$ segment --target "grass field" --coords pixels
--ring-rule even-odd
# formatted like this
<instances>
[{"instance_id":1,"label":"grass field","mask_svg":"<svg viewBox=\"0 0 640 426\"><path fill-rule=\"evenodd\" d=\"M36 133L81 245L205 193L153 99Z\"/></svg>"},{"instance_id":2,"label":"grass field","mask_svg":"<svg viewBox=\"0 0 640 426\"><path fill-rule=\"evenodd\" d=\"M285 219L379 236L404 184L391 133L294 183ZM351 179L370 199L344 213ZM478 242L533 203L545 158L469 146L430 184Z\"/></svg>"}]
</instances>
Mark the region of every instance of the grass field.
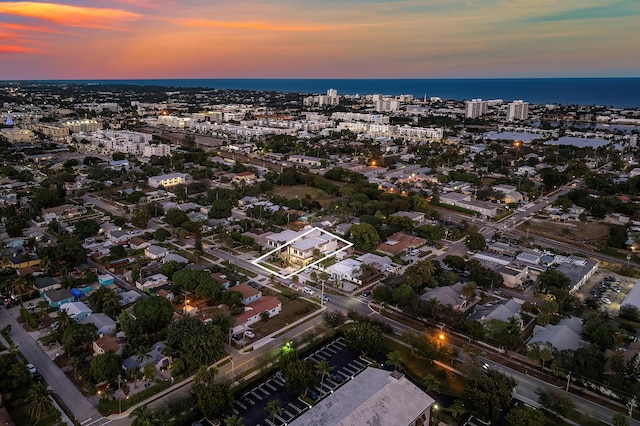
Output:
<instances>
[{"instance_id":1,"label":"grass field","mask_svg":"<svg viewBox=\"0 0 640 426\"><path fill-rule=\"evenodd\" d=\"M297 185L293 186L276 186L273 190L274 195L280 196L288 199L297 198L303 199L308 194L312 200L318 201L322 207L326 207L339 198L332 195L330 195L319 189L303 185Z\"/></svg>"}]
</instances>

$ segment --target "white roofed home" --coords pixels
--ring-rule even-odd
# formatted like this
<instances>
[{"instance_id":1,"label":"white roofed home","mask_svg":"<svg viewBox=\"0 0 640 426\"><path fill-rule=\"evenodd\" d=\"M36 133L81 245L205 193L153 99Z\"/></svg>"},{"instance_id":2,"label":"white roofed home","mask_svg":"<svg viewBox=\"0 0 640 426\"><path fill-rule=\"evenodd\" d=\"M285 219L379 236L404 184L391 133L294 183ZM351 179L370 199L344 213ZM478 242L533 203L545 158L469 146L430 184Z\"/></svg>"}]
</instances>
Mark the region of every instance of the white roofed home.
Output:
<instances>
[{"instance_id":1,"label":"white roofed home","mask_svg":"<svg viewBox=\"0 0 640 426\"><path fill-rule=\"evenodd\" d=\"M326 271L332 279L337 280L345 280L357 283L358 284L362 284L362 281L357 278L361 275L361 270L362 264L360 261L353 259L345 259L326 268Z\"/></svg>"},{"instance_id":2,"label":"white roofed home","mask_svg":"<svg viewBox=\"0 0 640 426\"><path fill-rule=\"evenodd\" d=\"M298 232L287 230L267 236L266 241L267 248L273 249L281 247L280 256L293 264L305 266L322 257L338 249L338 241L335 236L320 229L306 229Z\"/></svg>"}]
</instances>

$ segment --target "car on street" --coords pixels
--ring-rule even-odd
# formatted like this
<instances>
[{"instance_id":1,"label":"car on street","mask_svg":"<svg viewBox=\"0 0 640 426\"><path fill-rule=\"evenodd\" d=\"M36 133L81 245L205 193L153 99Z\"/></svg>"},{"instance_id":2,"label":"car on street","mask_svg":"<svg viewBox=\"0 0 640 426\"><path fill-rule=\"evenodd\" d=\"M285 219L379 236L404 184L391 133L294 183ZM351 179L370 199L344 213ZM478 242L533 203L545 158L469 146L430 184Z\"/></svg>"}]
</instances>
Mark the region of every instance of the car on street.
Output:
<instances>
[{"instance_id":1,"label":"car on street","mask_svg":"<svg viewBox=\"0 0 640 426\"><path fill-rule=\"evenodd\" d=\"M362 293L362 297L369 297L371 295L371 291L368 290Z\"/></svg>"},{"instance_id":2,"label":"car on street","mask_svg":"<svg viewBox=\"0 0 640 426\"><path fill-rule=\"evenodd\" d=\"M247 330L243 333L246 338L251 339L255 338L255 333L251 330Z\"/></svg>"},{"instance_id":3,"label":"car on street","mask_svg":"<svg viewBox=\"0 0 640 426\"><path fill-rule=\"evenodd\" d=\"M37 369L36 368L33 364L29 363L25 365L26 366L28 370L31 375L35 375L37 373Z\"/></svg>"},{"instance_id":4,"label":"car on street","mask_svg":"<svg viewBox=\"0 0 640 426\"><path fill-rule=\"evenodd\" d=\"M324 302L328 302L330 300L328 296L323 296L323 300Z\"/></svg>"}]
</instances>

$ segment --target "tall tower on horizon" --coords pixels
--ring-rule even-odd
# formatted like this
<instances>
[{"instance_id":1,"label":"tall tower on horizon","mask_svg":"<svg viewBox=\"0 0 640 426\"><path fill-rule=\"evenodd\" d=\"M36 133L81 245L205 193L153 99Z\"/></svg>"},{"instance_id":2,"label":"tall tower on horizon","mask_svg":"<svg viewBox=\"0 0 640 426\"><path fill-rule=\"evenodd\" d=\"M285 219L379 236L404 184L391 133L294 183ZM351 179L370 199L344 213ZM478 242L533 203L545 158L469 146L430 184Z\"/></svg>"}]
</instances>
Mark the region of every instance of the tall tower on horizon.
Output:
<instances>
[{"instance_id":1,"label":"tall tower on horizon","mask_svg":"<svg viewBox=\"0 0 640 426\"><path fill-rule=\"evenodd\" d=\"M528 102L524 102L523 100L515 100L508 104L508 110L507 117L508 121L512 121L525 120L528 116L528 109L529 105Z\"/></svg>"},{"instance_id":2,"label":"tall tower on horizon","mask_svg":"<svg viewBox=\"0 0 640 426\"><path fill-rule=\"evenodd\" d=\"M11 115L11 112L8 112L6 120L6 126L13 126L13 119Z\"/></svg>"}]
</instances>

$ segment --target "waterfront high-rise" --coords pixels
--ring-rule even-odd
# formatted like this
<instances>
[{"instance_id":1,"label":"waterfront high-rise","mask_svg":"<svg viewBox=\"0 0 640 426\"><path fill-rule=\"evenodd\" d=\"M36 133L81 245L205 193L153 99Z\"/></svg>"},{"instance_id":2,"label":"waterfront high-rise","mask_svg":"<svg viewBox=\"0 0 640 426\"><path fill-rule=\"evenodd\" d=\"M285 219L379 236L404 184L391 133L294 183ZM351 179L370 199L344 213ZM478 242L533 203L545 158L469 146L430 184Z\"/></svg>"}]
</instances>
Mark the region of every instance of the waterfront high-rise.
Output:
<instances>
[{"instance_id":1,"label":"waterfront high-rise","mask_svg":"<svg viewBox=\"0 0 640 426\"><path fill-rule=\"evenodd\" d=\"M508 104L508 110L507 117L508 121L525 120L528 116L528 109L529 105L528 102L524 102L523 100L515 100Z\"/></svg>"}]
</instances>

